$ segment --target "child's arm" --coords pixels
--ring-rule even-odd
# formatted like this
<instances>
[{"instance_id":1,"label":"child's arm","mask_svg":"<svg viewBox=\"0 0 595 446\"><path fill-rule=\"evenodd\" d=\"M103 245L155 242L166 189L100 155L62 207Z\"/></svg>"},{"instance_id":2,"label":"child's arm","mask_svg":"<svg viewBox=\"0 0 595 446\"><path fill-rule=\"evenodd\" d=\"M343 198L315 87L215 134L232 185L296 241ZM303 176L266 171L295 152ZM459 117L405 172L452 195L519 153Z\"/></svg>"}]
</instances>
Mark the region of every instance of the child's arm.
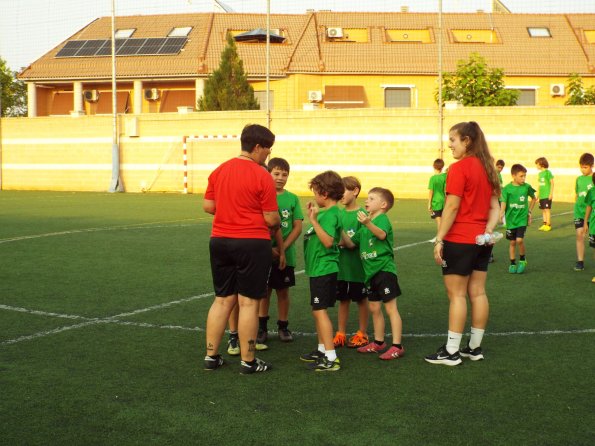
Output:
<instances>
[{"instance_id":1,"label":"child's arm","mask_svg":"<svg viewBox=\"0 0 595 446\"><path fill-rule=\"evenodd\" d=\"M216 208L215 201L213 200L204 199L203 202L203 210L208 213L214 215L215 213Z\"/></svg>"},{"instance_id":2,"label":"child's arm","mask_svg":"<svg viewBox=\"0 0 595 446\"><path fill-rule=\"evenodd\" d=\"M531 197L531 201L529 206L528 217L528 225L531 225L532 221L532 214L533 208L534 208L537 201L537 198L535 197Z\"/></svg>"},{"instance_id":3,"label":"child's arm","mask_svg":"<svg viewBox=\"0 0 595 446\"><path fill-rule=\"evenodd\" d=\"M274 237L276 245L273 249L273 259L278 257L279 261L279 269L281 270L285 269L286 265L285 248L282 236L282 232L279 227L274 233Z\"/></svg>"},{"instance_id":4,"label":"child's arm","mask_svg":"<svg viewBox=\"0 0 595 446\"><path fill-rule=\"evenodd\" d=\"M433 196L433 190L431 189L429 189L429 193L428 208L429 211L432 211L431 204Z\"/></svg>"},{"instance_id":5,"label":"child's arm","mask_svg":"<svg viewBox=\"0 0 595 446\"><path fill-rule=\"evenodd\" d=\"M550 193L548 198L549 200L553 200L554 186L554 178L551 178L550 181Z\"/></svg>"},{"instance_id":6,"label":"child's arm","mask_svg":"<svg viewBox=\"0 0 595 446\"><path fill-rule=\"evenodd\" d=\"M317 219L319 209L317 205L311 202L309 202L307 207L309 219L316 234L320 240L324 247L328 249L332 247L335 239L331 236L322 228Z\"/></svg>"},{"instance_id":7,"label":"child's arm","mask_svg":"<svg viewBox=\"0 0 595 446\"><path fill-rule=\"evenodd\" d=\"M488 221L486 225L486 233L492 233L498 223L499 219L500 209L500 205L497 195L492 195L490 203L490 209L488 217Z\"/></svg>"},{"instance_id":8,"label":"child's arm","mask_svg":"<svg viewBox=\"0 0 595 446\"><path fill-rule=\"evenodd\" d=\"M592 211L592 207L591 205L587 205L585 215L584 221L587 222L589 222L590 215Z\"/></svg>"},{"instance_id":9,"label":"child's arm","mask_svg":"<svg viewBox=\"0 0 595 446\"><path fill-rule=\"evenodd\" d=\"M500 204L500 211L499 220L502 224L503 223L506 209L506 202L504 201L503 200Z\"/></svg>"},{"instance_id":10,"label":"child's arm","mask_svg":"<svg viewBox=\"0 0 595 446\"><path fill-rule=\"evenodd\" d=\"M362 211L358 211L357 217L359 222L368 228L373 235L379 240L384 240L386 237L386 232L375 225L371 220L369 214Z\"/></svg>"},{"instance_id":11,"label":"child's arm","mask_svg":"<svg viewBox=\"0 0 595 446\"><path fill-rule=\"evenodd\" d=\"M302 221L303 220L299 219L293 221L293 228L286 238L283 243L285 250L287 250L297 239L301 234L302 230Z\"/></svg>"},{"instance_id":12,"label":"child's arm","mask_svg":"<svg viewBox=\"0 0 595 446\"><path fill-rule=\"evenodd\" d=\"M344 231L341 231L341 240L340 245L343 246L348 249L353 249L357 246L351 239Z\"/></svg>"}]
</instances>

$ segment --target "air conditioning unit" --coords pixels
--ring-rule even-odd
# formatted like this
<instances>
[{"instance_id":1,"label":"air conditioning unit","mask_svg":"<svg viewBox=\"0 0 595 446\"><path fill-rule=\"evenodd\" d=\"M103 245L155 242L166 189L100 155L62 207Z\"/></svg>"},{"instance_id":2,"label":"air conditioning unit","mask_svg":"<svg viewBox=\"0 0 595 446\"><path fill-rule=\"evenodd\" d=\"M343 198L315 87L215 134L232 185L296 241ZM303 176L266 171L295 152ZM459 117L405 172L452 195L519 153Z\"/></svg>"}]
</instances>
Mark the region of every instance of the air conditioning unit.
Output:
<instances>
[{"instance_id":1,"label":"air conditioning unit","mask_svg":"<svg viewBox=\"0 0 595 446\"><path fill-rule=\"evenodd\" d=\"M328 28L327 31L327 36L330 38L342 38L343 36L343 29L341 28L334 27L332 28Z\"/></svg>"},{"instance_id":2,"label":"air conditioning unit","mask_svg":"<svg viewBox=\"0 0 595 446\"><path fill-rule=\"evenodd\" d=\"M144 89L144 95L145 99L150 101L154 101L159 99L159 90L156 88L152 88L148 89Z\"/></svg>"},{"instance_id":3,"label":"air conditioning unit","mask_svg":"<svg viewBox=\"0 0 595 446\"><path fill-rule=\"evenodd\" d=\"M564 96L565 94L565 85L563 84L550 84L550 95L553 96Z\"/></svg>"},{"instance_id":4,"label":"air conditioning unit","mask_svg":"<svg viewBox=\"0 0 595 446\"><path fill-rule=\"evenodd\" d=\"M308 96L309 102L321 102L322 100L322 92L318 90L308 91Z\"/></svg>"},{"instance_id":5,"label":"air conditioning unit","mask_svg":"<svg viewBox=\"0 0 595 446\"><path fill-rule=\"evenodd\" d=\"M281 36L281 31L278 27L277 29L270 29L270 33L276 35Z\"/></svg>"},{"instance_id":6,"label":"air conditioning unit","mask_svg":"<svg viewBox=\"0 0 595 446\"><path fill-rule=\"evenodd\" d=\"M91 103L97 102L99 98L99 94L98 90L84 90L83 93L84 100Z\"/></svg>"}]
</instances>

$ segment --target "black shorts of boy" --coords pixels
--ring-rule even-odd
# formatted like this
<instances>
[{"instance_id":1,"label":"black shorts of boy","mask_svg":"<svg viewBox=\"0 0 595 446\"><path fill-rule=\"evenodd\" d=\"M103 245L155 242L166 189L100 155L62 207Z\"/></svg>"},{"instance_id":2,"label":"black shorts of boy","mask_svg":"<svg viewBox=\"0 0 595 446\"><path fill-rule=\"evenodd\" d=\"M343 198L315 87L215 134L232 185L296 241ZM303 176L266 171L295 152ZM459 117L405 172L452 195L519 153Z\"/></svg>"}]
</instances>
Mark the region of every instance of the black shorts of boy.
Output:
<instances>
[{"instance_id":1,"label":"black shorts of boy","mask_svg":"<svg viewBox=\"0 0 595 446\"><path fill-rule=\"evenodd\" d=\"M442 275L454 274L464 276L469 276L474 271L478 271L487 272L491 252L494 245L485 245L467 244L443 241L443 252Z\"/></svg>"},{"instance_id":2,"label":"black shorts of boy","mask_svg":"<svg viewBox=\"0 0 595 446\"><path fill-rule=\"evenodd\" d=\"M584 227L584 219L580 218L576 219L574 219L574 223L575 229L579 229Z\"/></svg>"},{"instance_id":3,"label":"black shorts of boy","mask_svg":"<svg viewBox=\"0 0 595 446\"><path fill-rule=\"evenodd\" d=\"M540 199L539 202L539 209L551 209L552 205L552 200L548 199Z\"/></svg>"},{"instance_id":4,"label":"black shorts of boy","mask_svg":"<svg viewBox=\"0 0 595 446\"><path fill-rule=\"evenodd\" d=\"M267 281L272 261L272 254L271 241L264 239L238 239L213 237L209 240L210 258L215 295L219 297L226 297L237 293L243 296L254 299L261 299L267 295Z\"/></svg>"},{"instance_id":5,"label":"black shorts of boy","mask_svg":"<svg viewBox=\"0 0 595 446\"><path fill-rule=\"evenodd\" d=\"M506 239L509 240L523 239L525 236L527 226L521 226L523 227L519 227L506 230Z\"/></svg>"},{"instance_id":6,"label":"black shorts of boy","mask_svg":"<svg viewBox=\"0 0 595 446\"><path fill-rule=\"evenodd\" d=\"M333 273L322 276L314 277L310 277L310 289L312 310L323 310L334 306L336 300L337 280L337 273Z\"/></svg>"},{"instance_id":7,"label":"black shorts of boy","mask_svg":"<svg viewBox=\"0 0 595 446\"><path fill-rule=\"evenodd\" d=\"M589 234L589 246L593 248L595 248L595 234Z\"/></svg>"},{"instance_id":8,"label":"black shorts of boy","mask_svg":"<svg viewBox=\"0 0 595 446\"><path fill-rule=\"evenodd\" d=\"M442 214L443 210L441 209L439 210L432 210L430 214L431 218L431 219L435 219L442 216Z\"/></svg>"},{"instance_id":9,"label":"black shorts of boy","mask_svg":"<svg viewBox=\"0 0 595 446\"><path fill-rule=\"evenodd\" d=\"M371 302L376 302L381 301L386 303L394 299L402 294L398 283L398 279L395 274L390 272L381 271L374 275L370 281L370 285L368 299Z\"/></svg>"},{"instance_id":10,"label":"black shorts of boy","mask_svg":"<svg viewBox=\"0 0 595 446\"><path fill-rule=\"evenodd\" d=\"M359 302L367 298L368 291L364 283L354 282L348 281L338 280L337 285L337 293L336 300L341 301L348 301Z\"/></svg>"},{"instance_id":11,"label":"black shorts of boy","mask_svg":"<svg viewBox=\"0 0 595 446\"><path fill-rule=\"evenodd\" d=\"M279 265L277 262L273 262L269 276L268 281L268 288L276 290L280 290L295 286L295 278L294 267L290 266L287 266L282 270L279 269Z\"/></svg>"}]
</instances>

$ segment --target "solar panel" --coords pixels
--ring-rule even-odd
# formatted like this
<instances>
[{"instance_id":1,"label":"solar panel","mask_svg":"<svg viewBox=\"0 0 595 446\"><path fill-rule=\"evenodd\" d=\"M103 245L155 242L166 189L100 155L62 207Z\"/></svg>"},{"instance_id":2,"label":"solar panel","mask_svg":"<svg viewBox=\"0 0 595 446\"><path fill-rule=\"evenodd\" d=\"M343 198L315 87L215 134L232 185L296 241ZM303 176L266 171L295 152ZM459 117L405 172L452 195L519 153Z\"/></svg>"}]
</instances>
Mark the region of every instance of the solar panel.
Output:
<instances>
[{"instance_id":1,"label":"solar panel","mask_svg":"<svg viewBox=\"0 0 595 446\"><path fill-rule=\"evenodd\" d=\"M187 37L168 37L166 38L142 38L134 39L130 38L120 39L116 39L116 55L157 55L178 54L187 41ZM103 56L111 55L111 39L106 40L93 39L95 40L75 40L67 42L63 48L56 55L56 57L80 57Z\"/></svg>"},{"instance_id":2,"label":"solar panel","mask_svg":"<svg viewBox=\"0 0 595 446\"><path fill-rule=\"evenodd\" d=\"M86 41L70 41L66 43L66 44L56 55L56 57L73 57L83 45Z\"/></svg>"},{"instance_id":3,"label":"solar panel","mask_svg":"<svg viewBox=\"0 0 595 446\"><path fill-rule=\"evenodd\" d=\"M127 39L123 44L117 51L117 55L136 55L145 43L147 39Z\"/></svg>"}]
</instances>

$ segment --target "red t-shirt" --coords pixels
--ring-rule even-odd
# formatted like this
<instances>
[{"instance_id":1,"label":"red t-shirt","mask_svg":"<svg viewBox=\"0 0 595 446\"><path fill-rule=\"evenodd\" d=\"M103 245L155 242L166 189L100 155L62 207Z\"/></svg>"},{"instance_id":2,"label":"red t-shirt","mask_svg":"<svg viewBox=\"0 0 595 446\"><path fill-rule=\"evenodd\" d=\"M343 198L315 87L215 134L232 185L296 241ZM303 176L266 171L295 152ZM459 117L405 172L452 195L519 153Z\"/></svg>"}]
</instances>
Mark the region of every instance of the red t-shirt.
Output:
<instances>
[{"instance_id":1,"label":"red t-shirt","mask_svg":"<svg viewBox=\"0 0 595 446\"><path fill-rule=\"evenodd\" d=\"M263 212L272 212L278 210L275 184L270 174L261 166L250 160L238 158L234 158L223 163L210 174L204 199L215 200L215 215L212 228L211 237L271 239L269 229L264 219Z\"/></svg>"},{"instance_id":2,"label":"red t-shirt","mask_svg":"<svg viewBox=\"0 0 595 446\"><path fill-rule=\"evenodd\" d=\"M455 195L461 198L460 206L454 222L444 239L451 242L471 244L475 244L475 237L485 232L485 227L488 219L493 188L489 182L487 174L481 162L477 157L469 156L451 165L448 170L446 185L446 193Z\"/></svg>"}]
</instances>

